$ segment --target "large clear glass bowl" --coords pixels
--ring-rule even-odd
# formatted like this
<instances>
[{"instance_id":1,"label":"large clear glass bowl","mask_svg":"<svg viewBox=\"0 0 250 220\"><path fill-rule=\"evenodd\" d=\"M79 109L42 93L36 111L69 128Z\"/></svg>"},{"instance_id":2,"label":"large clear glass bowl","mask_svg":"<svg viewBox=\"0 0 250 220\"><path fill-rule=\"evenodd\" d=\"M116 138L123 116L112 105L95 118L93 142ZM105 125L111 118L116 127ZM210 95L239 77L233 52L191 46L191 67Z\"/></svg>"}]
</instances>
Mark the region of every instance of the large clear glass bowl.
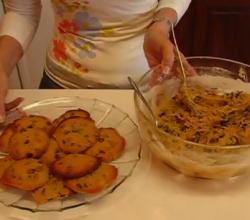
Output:
<instances>
[{"instance_id":1,"label":"large clear glass bowl","mask_svg":"<svg viewBox=\"0 0 250 220\"><path fill-rule=\"evenodd\" d=\"M248 145L226 146L215 146L199 144L181 139L166 132L157 127L154 121L145 107L145 106L135 92L134 98L136 113L138 118L139 128L144 144L149 147L154 154L162 161L185 175L195 177L216 179L236 176L246 172L250 167L250 142ZM250 72L250 66L246 64L231 60L213 57L190 57L187 58L189 62L196 70L200 74L209 72L213 75L215 75L237 79L247 82L249 82ZM147 99L147 94L152 88L150 87L148 82L153 70L146 72L137 84Z\"/></svg>"}]
</instances>

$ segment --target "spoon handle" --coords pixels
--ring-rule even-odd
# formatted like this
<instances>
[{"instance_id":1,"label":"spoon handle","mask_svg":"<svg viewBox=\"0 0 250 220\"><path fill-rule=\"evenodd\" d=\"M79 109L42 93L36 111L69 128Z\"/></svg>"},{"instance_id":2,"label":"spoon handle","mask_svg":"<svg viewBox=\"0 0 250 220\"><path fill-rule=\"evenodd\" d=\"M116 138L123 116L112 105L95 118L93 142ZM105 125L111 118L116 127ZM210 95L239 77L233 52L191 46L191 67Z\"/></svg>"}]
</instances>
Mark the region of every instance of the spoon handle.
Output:
<instances>
[{"instance_id":1,"label":"spoon handle","mask_svg":"<svg viewBox=\"0 0 250 220\"><path fill-rule=\"evenodd\" d=\"M195 104L193 100L191 95L189 93L187 84L187 80L186 71L185 71L181 56L177 42L176 38L173 24L171 22L171 30L173 38L174 43L176 50L180 65L181 69L182 77L182 87L184 94L184 98L186 99L188 107L189 106L193 111L197 110L195 108Z\"/></svg>"},{"instance_id":2,"label":"spoon handle","mask_svg":"<svg viewBox=\"0 0 250 220\"><path fill-rule=\"evenodd\" d=\"M187 79L186 74L182 60L179 49L176 38L173 24L171 22L171 30L173 38L174 44L176 48L177 55L180 63L181 69L183 79L183 83L185 87L187 83Z\"/></svg>"},{"instance_id":3,"label":"spoon handle","mask_svg":"<svg viewBox=\"0 0 250 220\"><path fill-rule=\"evenodd\" d=\"M149 104L139 89L137 85L134 80L130 77L128 77L128 80L131 85L136 93L140 98L141 100L144 104L150 113L153 119L153 120L157 121L153 111L150 106Z\"/></svg>"}]
</instances>

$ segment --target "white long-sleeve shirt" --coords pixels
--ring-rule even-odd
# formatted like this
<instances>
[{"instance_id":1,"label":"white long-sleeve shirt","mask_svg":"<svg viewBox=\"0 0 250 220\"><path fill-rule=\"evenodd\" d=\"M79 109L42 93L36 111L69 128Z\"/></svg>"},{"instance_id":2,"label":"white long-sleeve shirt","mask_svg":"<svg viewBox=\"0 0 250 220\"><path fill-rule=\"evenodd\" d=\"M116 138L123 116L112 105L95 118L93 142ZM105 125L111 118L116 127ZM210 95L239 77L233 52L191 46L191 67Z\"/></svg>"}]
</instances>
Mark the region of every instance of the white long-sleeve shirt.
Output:
<instances>
[{"instance_id":1,"label":"white long-sleeve shirt","mask_svg":"<svg viewBox=\"0 0 250 220\"><path fill-rule=\"evenodd\" d=\"M137 80L148 68L148 66L143 51L143 41L145 30L151 22L153 15L155 11L165 7L174 9L177 12L178 20L180 19L190 4L191 0L112 0L106 1L102 0L51 0L54 9L55 17L54 31L53 38L48 47L45 70L50 77L57 83L66 88L104 87L112 85L118 88L128 87L127 76L132 75ZM16 39L22 46L25 51L32 39L39 23L42 5L40 0L4 0L7 12L4 16L0 28L0 35L9 35Z\"/></svg>"}]
</instances>

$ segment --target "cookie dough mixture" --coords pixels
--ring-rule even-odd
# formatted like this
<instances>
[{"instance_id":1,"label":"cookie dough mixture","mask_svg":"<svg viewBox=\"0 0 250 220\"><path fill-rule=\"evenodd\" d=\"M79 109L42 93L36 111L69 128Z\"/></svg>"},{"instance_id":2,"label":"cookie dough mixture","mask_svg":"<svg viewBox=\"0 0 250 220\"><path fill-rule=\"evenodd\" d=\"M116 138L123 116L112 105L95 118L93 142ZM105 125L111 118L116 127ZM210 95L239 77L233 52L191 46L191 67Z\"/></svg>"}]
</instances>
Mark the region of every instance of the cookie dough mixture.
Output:
<instances>
[{"instance_id":1,"label":"cookie dough mixture","mask_svg":"<svg viewBox=\"0 0 250 220\"><path fill-rule=\"evenodd\" d=\"M181 88L173 97L168 97L164 92L158 94L155 102L156 106L155 111L161 127L164 131L181 138L190 141L202 144L226 146L227 145L235 145L250 144L250 94L240 91L222 92L217 89L206 89L203 87L194 86L188 87L188 91L192 98L195 104L195 109L191 108Z\"/></svg>"}]
</instances>

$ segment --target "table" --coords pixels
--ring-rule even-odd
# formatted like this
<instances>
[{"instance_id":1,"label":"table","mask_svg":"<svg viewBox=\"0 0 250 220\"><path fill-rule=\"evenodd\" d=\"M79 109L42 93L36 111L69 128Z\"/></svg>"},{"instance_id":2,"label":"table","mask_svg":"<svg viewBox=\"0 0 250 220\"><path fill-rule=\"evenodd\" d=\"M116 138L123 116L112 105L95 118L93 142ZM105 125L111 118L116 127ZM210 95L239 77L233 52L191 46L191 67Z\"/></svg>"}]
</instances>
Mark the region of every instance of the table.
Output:
<instances>
[{"instance_id":1,"label":"table","mask_svg":"<svg viewBox=\"0 0 250 220\"><path fill-rule=\"evenodd\" d=\"M112 219L127 220L220 220L233 220L237 219L242 220L250 220L250 214L249 204L250 200L250 175L245 175L241 177L222 181L212 181L185 177L160 162L144 147L143 150L143 155L132 176L125 181L113 194L97 202L94 210L90 210L90 214L84 218L79 216L78 210L71 210L63 216L67 219L108 220ZM70 96L78 96L92 98L96 98L115 105L130 115L132 119L136 121L133 99L133 91L129 90L10 90L8 97L10 101L13 97L20 96L25 97L25 103L38 100L55 97ZM31 215L31 213L20 211L20 215L9 219L25 219ZM37 219L52 219L50 214L46 214L42 217L37 215ZM54 213L53 220L62 218ZM1 216L1 209L0 212L0 219L6 219Z\"/></svg>"}]
</instances>

